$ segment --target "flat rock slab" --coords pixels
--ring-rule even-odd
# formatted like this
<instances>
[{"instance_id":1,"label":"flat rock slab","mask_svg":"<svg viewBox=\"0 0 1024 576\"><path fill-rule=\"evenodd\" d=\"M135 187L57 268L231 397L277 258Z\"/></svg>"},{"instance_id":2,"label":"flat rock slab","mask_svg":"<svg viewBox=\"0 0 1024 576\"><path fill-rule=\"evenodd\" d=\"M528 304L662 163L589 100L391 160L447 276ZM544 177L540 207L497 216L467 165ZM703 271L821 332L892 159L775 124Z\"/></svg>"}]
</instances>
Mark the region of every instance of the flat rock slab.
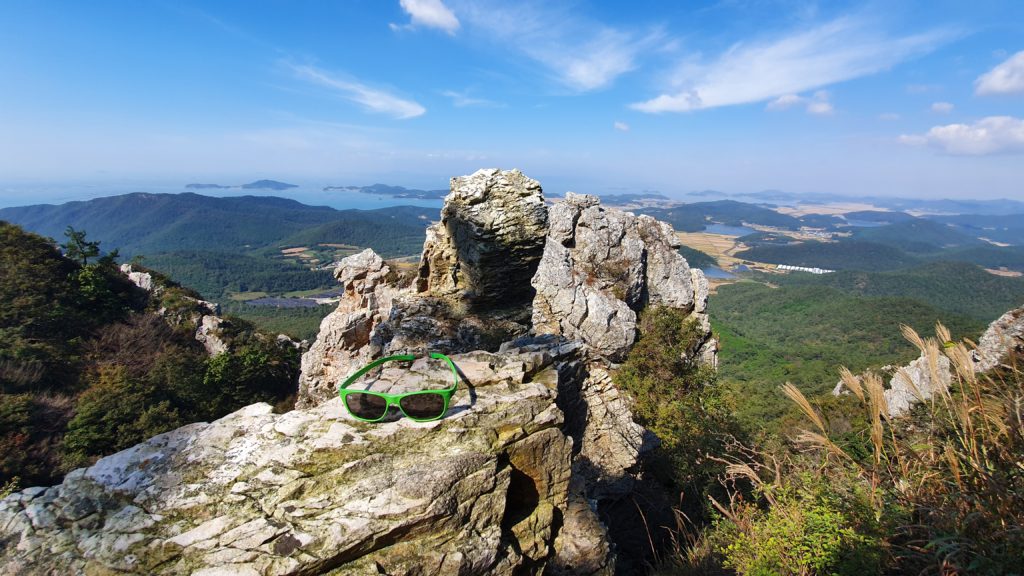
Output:
<instances>
[{"instance_id":1,"label":"flat rock slab","mask_svg":"<svg viewBox=\"0 0 1024 576\"><path fill-rule=\"evenodd\" d=\"M49 488L30 488L0 500L0 574L318 574L326 572L363 574L380 569L390 574L510 574L522 565L539 566L550 556L560 523L555 520L567 506L572 441L559 430L564 418L555 403L555 382L545 374L552 357L534 353L500 354L475 353L453 358L457 365L464 360L475 380L472 388L462 384L445 419L421 424L404 418L373 425L352 419L337 397L311 409L275 415L267 404L251 405L212 423L192 424L164 434L68 474L63 484ZM406 387L424 383L446 372L424 361L412 372L385 369Z\"/></svg>"}]
</instances>

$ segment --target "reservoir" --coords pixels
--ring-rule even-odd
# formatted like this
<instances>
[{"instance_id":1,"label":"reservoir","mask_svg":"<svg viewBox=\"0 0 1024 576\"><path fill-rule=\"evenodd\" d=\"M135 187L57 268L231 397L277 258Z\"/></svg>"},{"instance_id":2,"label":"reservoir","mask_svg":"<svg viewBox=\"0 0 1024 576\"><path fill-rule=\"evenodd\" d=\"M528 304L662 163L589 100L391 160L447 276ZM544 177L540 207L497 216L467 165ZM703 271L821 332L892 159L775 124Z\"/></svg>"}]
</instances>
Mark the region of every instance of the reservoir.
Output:
<instances>
[{"instance_id":1,"label":"reservoir","mask_svg":"<svg viewBox=\"0 0 1024 576\"><path fill-rule=\"evenodd\" d=\"M706 277L710 279L732 279L737 277L735 275L716 266L709 266L702 269Z\"/></svg>"},{"instance_id":2,"label":"reservoir","mask_svg":"<svg viewBox=\"0 0 1024 576\"><path fill-rule=\"evenodd\" d=\"M721 224L708 224L703 232L714 234L733 236L743 236L755 233L756 230L743 226L733 226Z\"/></svg>"}]
</instances>

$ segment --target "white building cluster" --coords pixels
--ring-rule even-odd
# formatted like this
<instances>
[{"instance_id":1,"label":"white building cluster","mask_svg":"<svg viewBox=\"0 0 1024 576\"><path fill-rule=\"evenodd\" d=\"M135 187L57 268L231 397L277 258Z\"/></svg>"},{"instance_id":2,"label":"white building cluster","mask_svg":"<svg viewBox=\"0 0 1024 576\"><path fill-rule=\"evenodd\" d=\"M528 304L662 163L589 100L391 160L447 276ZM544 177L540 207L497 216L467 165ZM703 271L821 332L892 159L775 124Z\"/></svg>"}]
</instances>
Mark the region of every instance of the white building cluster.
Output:
<instances>
[{"instance_id":1,"label":"white building cluster","mask_svg":"<svg viewBox=\"0 0 1024 576\"><path fill-rule=\"evenodd\" d=\"M806 267L787 265L777 265L777 270L792 271L797 271L808 272L814 274L823 274L836 272L834 270L818 268L816 267Z\"/></svg>"}]
</instances>

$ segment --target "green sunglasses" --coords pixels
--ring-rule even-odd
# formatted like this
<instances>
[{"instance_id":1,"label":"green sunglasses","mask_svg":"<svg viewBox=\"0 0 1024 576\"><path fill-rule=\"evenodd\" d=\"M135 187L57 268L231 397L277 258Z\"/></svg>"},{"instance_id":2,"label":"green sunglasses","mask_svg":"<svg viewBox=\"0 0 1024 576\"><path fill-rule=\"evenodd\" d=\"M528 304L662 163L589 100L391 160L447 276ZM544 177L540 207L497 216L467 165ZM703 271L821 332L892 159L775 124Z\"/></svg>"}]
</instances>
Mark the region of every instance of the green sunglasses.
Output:
<instances>
[{"instance_id":1,"label":"green sunglasses","mask_svg":"<svg viewBox=\"0 0 1024 576\"><path fill-rule=\"evenodd\" d=\"M368 422L377 422L384 419L392 405L397 405L406 417L421 422L437 420L443 417L447 411L450 400L457 387L459 379L457 370L451 359L441 353L429 352L429 358L444 360L452 372L455 381L450 388L437 390L427 390L396 394L389 394L359 390L348 390L347 387L371 370L385 363L393 361L411 361L416 359L416 355L398 355L381 358L370 363L347 378L339 389L339 394L348 411L354 418Z\"/></svg>"}]
</instances>

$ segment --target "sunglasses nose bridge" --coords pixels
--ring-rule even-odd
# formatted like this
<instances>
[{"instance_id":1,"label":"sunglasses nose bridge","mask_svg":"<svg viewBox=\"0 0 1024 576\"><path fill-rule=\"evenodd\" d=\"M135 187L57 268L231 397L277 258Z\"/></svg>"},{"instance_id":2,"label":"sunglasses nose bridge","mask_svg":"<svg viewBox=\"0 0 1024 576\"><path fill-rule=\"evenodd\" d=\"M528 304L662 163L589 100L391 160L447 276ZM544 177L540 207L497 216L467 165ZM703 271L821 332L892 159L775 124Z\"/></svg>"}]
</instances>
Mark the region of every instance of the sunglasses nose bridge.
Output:
<instances>
[{"instance_id":1,"label":"sunglasses nose bridge","mask_svg":"<svg viewBox=\"0 0 1024 576\"><path fill-rule=\"evenodd\" d=\"M385 412L389 412L393 406L398 408L401 412L401 407L400 402L401 396L385 396L386 403Z\"/></svg>"}]
</instances>

